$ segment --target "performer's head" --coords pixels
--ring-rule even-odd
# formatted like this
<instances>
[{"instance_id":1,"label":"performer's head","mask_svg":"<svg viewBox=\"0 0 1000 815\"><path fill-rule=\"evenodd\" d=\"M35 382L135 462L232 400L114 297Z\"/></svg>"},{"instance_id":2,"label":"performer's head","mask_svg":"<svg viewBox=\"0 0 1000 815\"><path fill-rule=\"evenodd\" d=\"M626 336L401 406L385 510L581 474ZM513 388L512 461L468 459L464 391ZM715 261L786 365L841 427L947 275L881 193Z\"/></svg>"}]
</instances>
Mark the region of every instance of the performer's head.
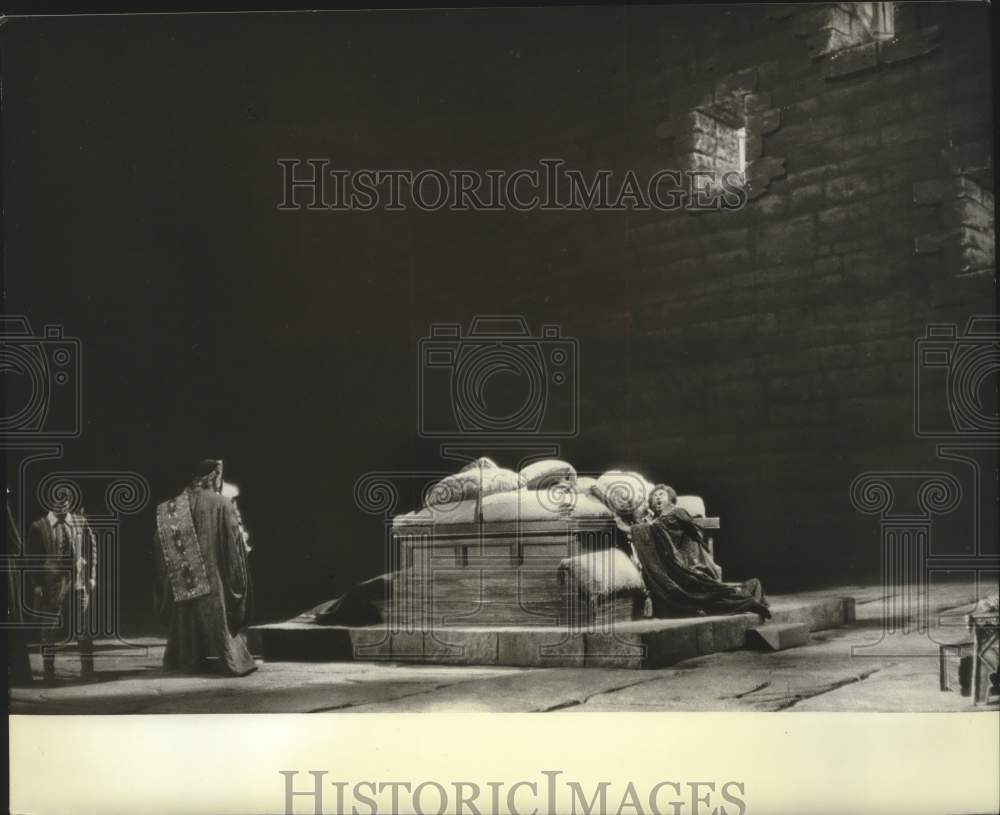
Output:
<instances>
[{"instance_id":1,"label":"performer's head","mask_svg":"<svg viewBox=\"0 0 1000 815\"><path fill-rule=\"evenodd\" d=\"M223 464L222 460L216 459L202 459L192 471L192 478L191 485L197 488L208 489L216 492L220 492L222 488L223 478Z\"/></svg>"},{"instance_id":2,"label":"performer's head","mask_svg":"<svg viewBox=\"0 0 1000 815\"><path fill-rule=\"evenodd\" d=\"M60 519L65 519L70 511L71 502L68 496L59 496L53 501L52 510L55 515Z\"/></svg>"},{"instance_id":3,"label":"performer's head","mask_svg":"<svg viewBox=\"0 0 1000 815\"><path fill-rule=\"evenodd\" d=\"M676 491L670 486L663 484L658 484L653 489L648 500L649 508L654 517L658 517L668 511L676 505L677 497Z\"/></svg>"}]
</instances>

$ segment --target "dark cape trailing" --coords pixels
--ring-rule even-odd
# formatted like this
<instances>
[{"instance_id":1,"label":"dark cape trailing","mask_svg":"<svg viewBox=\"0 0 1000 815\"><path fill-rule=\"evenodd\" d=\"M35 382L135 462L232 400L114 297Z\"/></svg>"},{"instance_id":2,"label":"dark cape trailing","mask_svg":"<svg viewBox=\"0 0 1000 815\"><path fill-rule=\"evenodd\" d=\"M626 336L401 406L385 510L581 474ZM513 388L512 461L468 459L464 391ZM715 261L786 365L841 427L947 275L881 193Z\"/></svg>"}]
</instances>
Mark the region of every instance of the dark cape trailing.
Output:
<instances>
[{"instance_id":1,"label":"dark cape trailing","mask_svg":"<svg viewBox=\"0 0 1000 815\"><path fill-rule=\"evenodd\" d=\"M238 517L230 500L209 489L193 487L161 506L158 512L158 531L156 543L158 574L156 603L161 617L169 619L169 632L164 658L164 669L199 674L213 667L224 674L242 676L257 668L246 644L244 629L252 612L252 586ZM182 523L170 519L181 518Z\"/></svg>"},{"instance_id":2,"label":"dark cape trailing","mask_svg":"<svg viewBox=\"0 0 1000 815\"><path fill-rule=\"evenodd\" d=\"M726 583L721 580L721 570L712 558L704 543L703 533L686 510L677 507L649 523L638 524L631 528L632 543L642 568L642 575L651 599L654 617L679 617L699 614L720 615L753 612L769 619L770 614L759 580L753 579L740 583Z\"/></svg>"},{"instance_id":3,"label":"dark cape trailing","mask_svg":"<svg viewBox=\"0 0 1000 815\"><path fill-rule=\"evenodd\" d=\"M323 625L340 626L361 626L376 625L387 621L386 607L393 581L393 573L387 573L364 581L355 585L334 600L328 601L305 612L294 620L301 622L310 622Z\"/></svg>"}]
</instances>

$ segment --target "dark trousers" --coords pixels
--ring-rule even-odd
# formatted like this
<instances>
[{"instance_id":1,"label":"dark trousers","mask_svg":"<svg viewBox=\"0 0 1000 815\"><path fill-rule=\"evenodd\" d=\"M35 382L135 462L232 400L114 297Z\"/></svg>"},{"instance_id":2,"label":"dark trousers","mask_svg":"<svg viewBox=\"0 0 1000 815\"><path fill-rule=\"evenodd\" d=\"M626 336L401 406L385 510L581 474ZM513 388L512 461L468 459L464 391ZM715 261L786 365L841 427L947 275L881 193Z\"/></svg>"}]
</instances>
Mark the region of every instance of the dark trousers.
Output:
<instances>
[{"instance_id":1,"label":"dark trousers","mask_svg":"<svg viewBox=\"0 0 1000 815\"><path fill-rule=\"evenodd\" d=\"M94 646L90 629L90 605L84 603L85 592L77 590L69 590L59 609L59 621L44 629L42 639L43 668L46 677L54 677L54 646L67 643L76 640L81 658L81 675L86 676L92 675L94 670Z\"/></svg>"}]
</instances>

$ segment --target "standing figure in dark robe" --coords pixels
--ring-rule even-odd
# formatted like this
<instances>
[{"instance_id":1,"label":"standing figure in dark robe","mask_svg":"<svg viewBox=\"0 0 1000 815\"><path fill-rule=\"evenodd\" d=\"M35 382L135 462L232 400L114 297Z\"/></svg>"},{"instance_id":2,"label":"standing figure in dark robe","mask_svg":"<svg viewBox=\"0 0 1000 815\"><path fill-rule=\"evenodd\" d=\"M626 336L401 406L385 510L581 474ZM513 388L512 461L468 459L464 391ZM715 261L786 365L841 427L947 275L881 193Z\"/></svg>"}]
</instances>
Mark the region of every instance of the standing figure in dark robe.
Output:
<instances>
[{"instance_id":1,"label":"standing figure in dark robe","mask_svg":"<svg viewBox=\"0 0 1000 815\"><path fill-rule=\"evenodd\" d=\"M251 612L251 585L240 521L231 501L222 495L222 461L205 459L195 469L190 485L176 497L158 505L156 543L158 577L157 606L161 616L169 619L169 632L164 658L164 670L188 673L217 672L232 676L244 676L257 668L247 647L244 630Z\"/></svg>"},{"instance_id":2,"label":"standing figure in dark robe","mask_svg":"<svg viewBox=\"0 0 1000 815\"><path fill-rule=\"evenodd\" d=\"M51 683L55 678L55 646L76 639L81 661L81 680L88 681L94 677L94 646L92 634L91 597L96 586L97 564L97 548L96 541L82 512L70 512L69 500L63 499L45 515L34 522L29 530L26 553L43 562L38 573L30 573L32 590L32 605L35 610L54 619L42 629L43 672L45 681Z\"/></svg>"},{"instance_id":3,"label":"standing figure in dark robe","mask_svg":"<svg viewBox=\"0 0 1000 815\"><path fill-rule=\"evenodd\" d=\"M653 617L695 616L700 614L719 615L753 612L767 619L771 616L759 579L753 579L740 583L726 583L721 580L721 570L708 551L702 531L687 511L676 505L676 491L665 485L657 485L650 495L648 521L630 527L631 542L642 568L642 575L651 599Z\"/></svg>"}]
</instances>

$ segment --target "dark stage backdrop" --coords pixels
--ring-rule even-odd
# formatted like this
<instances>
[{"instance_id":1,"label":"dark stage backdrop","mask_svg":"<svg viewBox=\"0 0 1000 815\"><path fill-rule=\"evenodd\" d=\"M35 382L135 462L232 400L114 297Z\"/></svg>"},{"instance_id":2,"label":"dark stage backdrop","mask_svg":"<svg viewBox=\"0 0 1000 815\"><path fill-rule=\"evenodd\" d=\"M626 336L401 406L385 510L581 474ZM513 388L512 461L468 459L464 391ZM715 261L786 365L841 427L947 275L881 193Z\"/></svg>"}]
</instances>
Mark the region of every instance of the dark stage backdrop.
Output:
<instances>
[{"instance_id":1,"label":"dark stage backdrop","mask_svg":"<svg viewBox=\"0 0 1000 815\"><path fill-rule=\"evenodd\" d=\"M242 490L262 619L294 614L383 569L383 521L356 508L353 483L367 471L442 469L435 444L417 437L417 342L435 321L467 323L476 314L523 314L536 332L545 321L579 340L581 433L562 444L562 455L584 471L626 466L704 497L725 526L718 551L730 577L757 575L772 589L879 577L878 522L851 509L850 481L861 470L944 467L912 430L912 342L929 320L958 320L992 308L989 279L958 279L943 259L930 266L913 254L913 237L934 215L914 212L912 184L940 174L943 147L990 138L988 35L983 8L942 11L951 43L922 59L829 84L791 21L768 19L761 9L607 8L32 20L2 28L5 281L8 312L26 314L36 330L54 322L82 341L83 430L56 468L138 471L152 484L151 506L121 526L126 630L148 628L154 504L178 490L194 460L218 455ZM281 212L280 158L327 158L339 168L517 168L554 155L585 171L668 166L672 155L655 134L677 89L750 67L782 119L764 149L784 156L787 175L739 214ZM957 553L970 551L971 531L963 527L941 541Z\"/></svg>"}]
</instances>

